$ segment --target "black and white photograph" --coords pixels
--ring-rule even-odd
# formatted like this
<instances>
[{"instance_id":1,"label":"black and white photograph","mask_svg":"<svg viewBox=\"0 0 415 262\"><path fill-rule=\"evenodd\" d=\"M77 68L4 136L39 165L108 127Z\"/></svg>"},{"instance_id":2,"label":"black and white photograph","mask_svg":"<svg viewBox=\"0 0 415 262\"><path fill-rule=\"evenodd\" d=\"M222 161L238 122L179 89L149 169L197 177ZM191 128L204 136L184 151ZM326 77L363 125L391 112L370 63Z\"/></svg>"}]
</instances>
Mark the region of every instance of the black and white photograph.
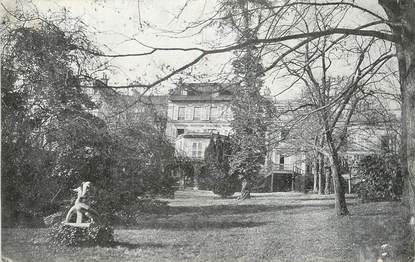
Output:
<instances>
[{"instance_id":1,"label":"black and white photograph","mask_svg":"<svg viewBox=\"0 0 415 262\"><path fill-rule=\"evenodd\" d=\"M415 262L415 0L0 0L1 88L1 262L132 261L155 262L171 261L300 262Z\"/></svg>"}]
</instances>

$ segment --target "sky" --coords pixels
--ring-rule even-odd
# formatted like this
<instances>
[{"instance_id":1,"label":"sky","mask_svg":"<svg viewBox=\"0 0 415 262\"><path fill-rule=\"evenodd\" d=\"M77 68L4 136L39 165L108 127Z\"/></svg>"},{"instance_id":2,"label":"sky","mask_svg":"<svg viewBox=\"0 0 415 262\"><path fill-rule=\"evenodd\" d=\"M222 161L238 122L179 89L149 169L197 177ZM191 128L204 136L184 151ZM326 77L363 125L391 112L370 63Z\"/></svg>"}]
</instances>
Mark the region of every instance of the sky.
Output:
<instances>
[{"instance_id":1,"label":"sky","mask_svg":"<svg viewBox=\"0 0 415 262\"><path fill-rule=\"evenodd\" d=\"M129 53L136 53L148 51L141 43L152 46L163 47L186 47L199 46L208 47L215 44L224 44L231 41L235 38L231 33L219 34L213 28L198 34L191 30L184 34L175 34L171 32L183 29L189 22L201 20L212 15L215 8L216 1L212 0L88 0L19 0L7 0L3 3L11 9L18 3L22 3L26 9L35 7L41 12L46 13L67 10L70 16L80 17L84 23L88 25L89 37L106 53L112 54ZM111 64L115 67L107 74L111 85L125 85L135 81L151 82L164 73L161 70L166 63L176 68L195 57L198 53L194 52L157 52L153 55L145 57L135 57L112 59ZM221 66L228 61L232 54L222 54L210 57L198 65L193 72L214 75ZM270 89L273 95L285 89L286 84L282 79L265 78L265 86ZM163 94L173 87L177 78L161 84L154 92ZM360 4L380 14L376 0L361 0ZM280 98L291 98L299 93L299 89L292 89L282 94ZM348 22L358 24L368 19L359 13ZM227 71L231 67L227 63ZM194 81L203 81L203 78Z\"/></svg>"}]
</instances>

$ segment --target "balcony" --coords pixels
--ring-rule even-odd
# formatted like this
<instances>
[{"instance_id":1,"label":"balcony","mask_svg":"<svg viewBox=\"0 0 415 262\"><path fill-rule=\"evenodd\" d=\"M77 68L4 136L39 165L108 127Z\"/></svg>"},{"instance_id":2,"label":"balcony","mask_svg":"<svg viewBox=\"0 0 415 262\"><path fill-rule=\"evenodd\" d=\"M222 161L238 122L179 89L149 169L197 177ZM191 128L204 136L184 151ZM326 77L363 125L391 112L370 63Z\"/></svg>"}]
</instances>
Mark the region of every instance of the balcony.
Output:
<instances>
[{"instance_id":1,"label":"balcony","mask_svg":"<svg viewBox=\"0 0 415 262\"><path fill-rule=\"evenodd\" d=\"M272 165L271 163L271 170L269 170L273 173L293 173L302 174L304 173L302 169L295 165L291 164L277 164L273 163Z\"/></svg>"}]
</instances>

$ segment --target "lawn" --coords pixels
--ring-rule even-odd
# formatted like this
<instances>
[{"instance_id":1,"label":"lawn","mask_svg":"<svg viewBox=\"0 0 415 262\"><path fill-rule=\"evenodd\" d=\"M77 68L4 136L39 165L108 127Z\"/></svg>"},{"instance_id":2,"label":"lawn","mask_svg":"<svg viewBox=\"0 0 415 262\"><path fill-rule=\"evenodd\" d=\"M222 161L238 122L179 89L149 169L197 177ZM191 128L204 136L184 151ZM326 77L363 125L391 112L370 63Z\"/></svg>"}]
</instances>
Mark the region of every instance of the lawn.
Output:
<instances>
[{"instance_id":1,"label":"lawn","mask_svg":"<svg viewBox=\"0 0 415 262\"><path fill-rule=\"evenodd\" d=\"M206 191L178 191L174 200L170 200L168 212L146 217L137 227L123 228L115 228L116 245L109 247L66 248L49 246L44 239L48 229L2 229L2 255L15 261L268 261L375 261L380 252L381 245L388 244L387 250L391 257L386 261L406 261L404 251L408 246L407 235L404 230L405 219L404 208L397 202L359 203L355 198L348 198L351 215L343 218L333 217L333 196L319 196L310 194L286 193L255 194L252 199L241 201L234 199L220 199Z\"/></svg>"}]
</instances>

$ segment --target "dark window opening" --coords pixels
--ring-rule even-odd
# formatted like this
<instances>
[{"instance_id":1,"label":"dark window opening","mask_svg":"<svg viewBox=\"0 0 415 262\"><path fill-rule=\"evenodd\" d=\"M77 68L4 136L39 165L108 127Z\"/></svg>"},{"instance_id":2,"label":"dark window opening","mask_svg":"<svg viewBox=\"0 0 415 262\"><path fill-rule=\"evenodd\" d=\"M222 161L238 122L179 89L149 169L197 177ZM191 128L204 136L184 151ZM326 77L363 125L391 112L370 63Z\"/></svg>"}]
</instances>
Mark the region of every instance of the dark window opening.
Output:
<instances>
[{"instance_id":1,"label":"dark window opening","mask_svg":"<svg viewBox=\"0 0 415 262\"><path fill-rule=\"evenodd\" d=\"M184 134L184 129L177 129L177 136L182 135L180 134Z\"/></svg>"},{"instance_id":2,"label":"dark window opening","mask_svg":"<svg viewBox=\"0 0 415 262\"><path fill-rule=\"evenodd\" d=\"M285 162L284 156L280 156L279 163L279 168L280 170L284 170L284 160Z\"/></svg>"}]
</instances>

